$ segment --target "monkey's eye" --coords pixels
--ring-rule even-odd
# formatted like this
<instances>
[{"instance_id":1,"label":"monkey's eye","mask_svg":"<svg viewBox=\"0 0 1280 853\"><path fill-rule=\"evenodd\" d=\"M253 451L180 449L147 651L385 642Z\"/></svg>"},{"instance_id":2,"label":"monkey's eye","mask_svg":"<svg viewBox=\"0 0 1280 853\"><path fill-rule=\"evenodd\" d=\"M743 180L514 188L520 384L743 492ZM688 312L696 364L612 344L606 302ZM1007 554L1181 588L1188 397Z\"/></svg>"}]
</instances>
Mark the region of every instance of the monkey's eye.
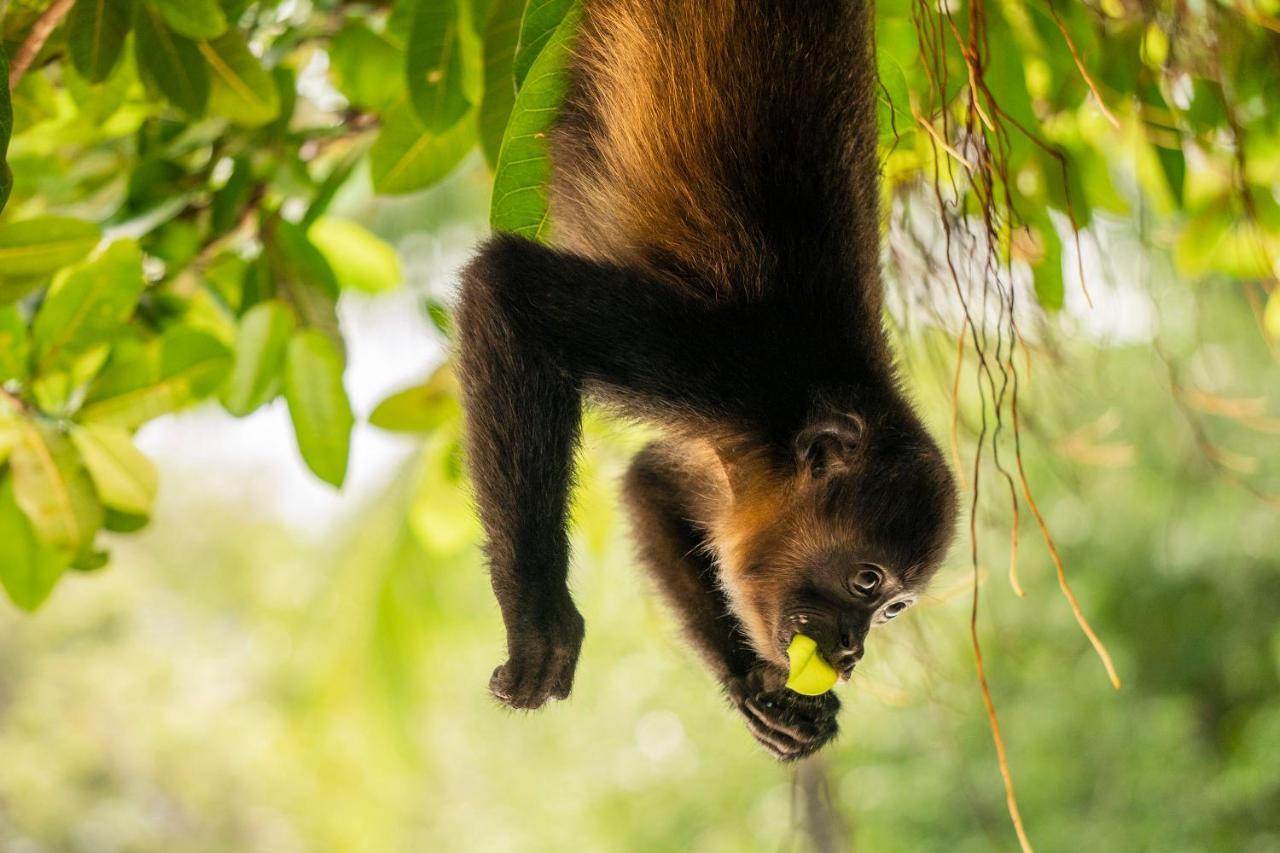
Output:
<instances>
[{"instance_id":1,"label":"monkey's eye","mask_svg":"<svg viewBox=\"0 0 1280 853\"><path fill-rule=\"evenodd\" d=\"M910 601L896 601L886 607L883 613L885 619L892 619L907 609L911 603Z\"/></svg>"},{"instance_id":2,"label":"monkey's eye","mask_svg":"<svg viewBox=\"0 0 1280 853\"><path fill-rule=\"evenodd\" d=\"M863 568L854 575L851 581L851 585L855 593L869 596L874 594L881 582L882 574L878 569L868 566Z\"/></svg>"}]
</instances>

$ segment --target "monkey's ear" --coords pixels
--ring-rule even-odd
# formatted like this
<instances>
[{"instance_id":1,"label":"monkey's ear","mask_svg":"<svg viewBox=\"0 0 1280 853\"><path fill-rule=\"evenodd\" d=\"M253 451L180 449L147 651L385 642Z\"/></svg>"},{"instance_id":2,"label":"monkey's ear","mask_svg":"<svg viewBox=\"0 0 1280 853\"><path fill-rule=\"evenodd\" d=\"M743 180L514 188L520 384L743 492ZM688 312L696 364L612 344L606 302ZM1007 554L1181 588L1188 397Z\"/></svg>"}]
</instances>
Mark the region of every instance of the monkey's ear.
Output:
<instances>
[{"instance_id":1,"label":"monkey's ear","mask_svg":"<svg viewBox=\"0 0 1280 853\"><path fill-rule=\"evenodd\" d=\"M813 421L797 435L795 445L799 465L817 480L847 467L862 443L865 431L865 422L856 414L838 414Z\"/></svg>"}]
</instances>

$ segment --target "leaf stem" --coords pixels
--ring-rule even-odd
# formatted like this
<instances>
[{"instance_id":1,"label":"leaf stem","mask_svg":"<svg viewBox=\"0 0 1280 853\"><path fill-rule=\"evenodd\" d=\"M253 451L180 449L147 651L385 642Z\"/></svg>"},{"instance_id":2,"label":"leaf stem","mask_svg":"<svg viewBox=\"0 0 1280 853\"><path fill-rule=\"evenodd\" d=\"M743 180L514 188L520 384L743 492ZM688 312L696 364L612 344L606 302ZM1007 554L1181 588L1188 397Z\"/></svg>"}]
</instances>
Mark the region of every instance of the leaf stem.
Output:
<instances>
[{"instance_id":1,"label":"leaf stem","mask_svg":"<svg viewBox=\"0 0 1280 853\"><path fill-rule=\"evenodd\" d=\"M12 58L8 83L10 90L15 89L23 76L37 56L49 37L69 12L76 0L57 0L37 19L27 37Z\"/></svg>"}]
</instances>

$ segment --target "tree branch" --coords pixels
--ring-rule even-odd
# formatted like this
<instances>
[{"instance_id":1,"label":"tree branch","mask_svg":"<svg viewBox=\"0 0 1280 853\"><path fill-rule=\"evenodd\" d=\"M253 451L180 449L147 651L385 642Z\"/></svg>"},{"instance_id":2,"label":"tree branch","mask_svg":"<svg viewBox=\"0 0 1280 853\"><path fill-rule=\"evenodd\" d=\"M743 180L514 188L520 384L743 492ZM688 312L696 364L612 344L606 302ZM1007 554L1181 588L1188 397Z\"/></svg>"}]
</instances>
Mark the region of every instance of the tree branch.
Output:
<instances>
[{"instance_id":1,"label":"tree branch","mask_svg":"<svg viewBox=\"0 0 1280 853\"><path fill-rule=\"evenodd\" d=\"M36 21L27 37L11 59L8 84L11 91L15 88L38 54L51 34L66 16L76 0L56 0Z\"/></svg>"}]
</instances>

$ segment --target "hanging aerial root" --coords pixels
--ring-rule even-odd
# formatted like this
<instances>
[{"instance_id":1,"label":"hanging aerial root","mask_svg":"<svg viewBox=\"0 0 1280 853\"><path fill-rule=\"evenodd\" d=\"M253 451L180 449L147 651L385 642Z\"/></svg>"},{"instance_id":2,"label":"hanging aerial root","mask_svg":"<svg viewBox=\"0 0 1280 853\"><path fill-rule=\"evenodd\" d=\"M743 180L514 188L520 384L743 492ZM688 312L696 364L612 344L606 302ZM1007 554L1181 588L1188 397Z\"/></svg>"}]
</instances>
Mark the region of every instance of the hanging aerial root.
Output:
<instances>
[{"instance_id":1,"label":"hanging aerial root","mask_svg":"<svg viewBox=\"0 0 1280 853\"><path fill-rule=\"evenodd\" d=\"M963 328L957 336L957 343L956 364L952 386L950 430L950 442L953 461L957 471L963 470L963 461L960 453L958 433L959 417L959 398L961 375L964 359L966 340L965 330Z\"/></svg>"},{"instance_id":2,"label":"hanging aerial root","mask_svg":"<svg viewBox=\"0 0 1280 853\"><path fill-rule=\"evenodd\" d=\"M1087 70L1076 46L1054 5L1053 0L1049 0L1048 7L1051 14L1068 47L1078 71L1097 102L1099 109L1113 128L1119 130L1121 126L1119 121L1107 106L1095 82Z\"/></svg>"},{"instance_id":3,"label":"hanging aerial root","mask_svg":"<svg viewBox=\"0 0 1280 853\"><path fill-rule=\"evenodd\" d=\"M999 768L1005 791L1007 809L1022 850L1026 853L1032 853L1033 849L1025 830L1017 800L1016 792L1007 758L1006 751L994 702L991 695L985 671L981 649L976 627L978 595L978 584L975 572L973 607L971 611L970 634L975 657L976 668L985 709L997 754Z\"/></svg>"},{"instance_id":4,"label":"hanging aerial root","mask_svg":"<svg viewBox=\"0 0 1280 853\"><path fill-rule=\"evenodd\" d=\"M1024 496L1036 520L1056 570L1059 585L1081 629L1094 648L1102 663L1114 688L1120 690L1121 682L1107 648L1091 627L1080 606L1067 580L1063 562L1045 521L1033 497L1019 447L1015 454ZM1019 429L1019 418L1016 400L1011 408L1016 437Z\"/></svg>"},{"instance_id":5,"label":"hanging aerial root","mask_svg":"<svg viewBox=\"0 0 1280 853\"><path fill-rule=\"evenodd\" d=\"M1020 509L1015 487L1011 477L1006 476L1010 490L1011 512L1011 530L1009 580L1012 589L1019 598L1025 597L1025 592L1021 586L1018 574L1019 535L1020 517Z\"/></svg>"},{"instance_id":6,"label":"hanging aerial root","mask_svg":"<svg viewBox=\"0 0 1280 853\"><path fill-rule=\"evenodd\" d=\"M1021 817L1015 788L996 709L987 678L977 627L980 593L980 576L978 560L978 540L976 530L976 513L981 452L981 443L975 455L973 493L969 523L973 577L971 611L969 625L969 631L982 698L997 755L998 764L1005 792L1007 809L1022 851L1032 853L1032 848Z\"/></svg>"}]
</instances>

